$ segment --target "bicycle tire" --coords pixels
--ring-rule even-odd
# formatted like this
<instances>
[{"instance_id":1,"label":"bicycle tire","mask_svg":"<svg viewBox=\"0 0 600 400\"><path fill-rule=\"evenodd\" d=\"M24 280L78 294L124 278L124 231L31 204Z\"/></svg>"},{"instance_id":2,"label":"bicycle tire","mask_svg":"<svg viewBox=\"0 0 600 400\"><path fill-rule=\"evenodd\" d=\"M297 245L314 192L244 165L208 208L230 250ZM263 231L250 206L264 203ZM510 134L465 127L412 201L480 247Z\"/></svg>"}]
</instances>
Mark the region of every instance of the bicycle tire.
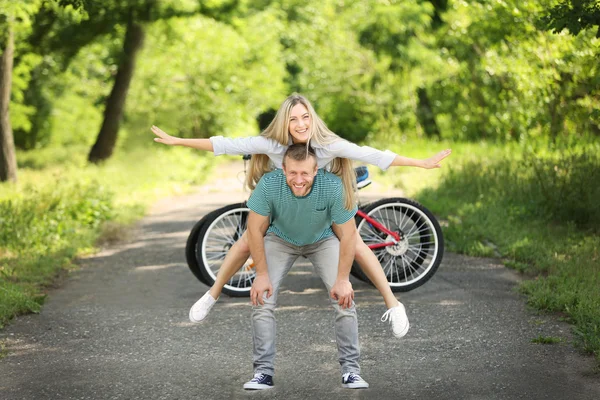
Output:
<instances>
[{"instance_id":1,"label":"bicycle tire","mask_svg":"<svg viewBox=\"0 0 600 400\"><path fill-rule=\"evenodd\" d=\"M195 245L195 252L200 274L209 286L213 285L222 262L230 248L242 235L246 228L247 218L249 211L245 203L235 203L223 207L207 214L205 222L201 227ZM252 262L251 257L228 282L223 288L222 292L231 297L248 297L255 275L255 271L251 266Z\"/></svg>"},{"instance_id":2,"label":"bicycle tire","mask_svg":"<svg viewBox=\"0 0 600 400\"><path fill-rule=\"evenodd\" d=\"M190 270L193 274L198 280L206 285L210 286L203 276L200 271L200 267L198 263L198 257L196 253L197 246L196 245L200 231L206 220L206 215L195 224L190 233L186 242L185 255L188 266Z\"/></svg>"},{"instance_id":3,"label":"bicycle tire","mask_svg":"<svg viewBox=\"0 0 600 400\"><path fill-rule=\"evenodd\" d=\"M387 198L369 204L362 209L365 213L384 225L390 230L401 234L404 238L396 245L372 250L380 262L393 292L406 292L414 289L424 284L435 274L442 260L444 251L444 242L441 228L437 220L429 210L417 202L403 198ZM387 235L374 229L368 222L360 216L356 216L357 228L366 245L390 240ZM372 284L358 264L354 262L351 271L353 276Z\"/></svg>"}]
</instances>

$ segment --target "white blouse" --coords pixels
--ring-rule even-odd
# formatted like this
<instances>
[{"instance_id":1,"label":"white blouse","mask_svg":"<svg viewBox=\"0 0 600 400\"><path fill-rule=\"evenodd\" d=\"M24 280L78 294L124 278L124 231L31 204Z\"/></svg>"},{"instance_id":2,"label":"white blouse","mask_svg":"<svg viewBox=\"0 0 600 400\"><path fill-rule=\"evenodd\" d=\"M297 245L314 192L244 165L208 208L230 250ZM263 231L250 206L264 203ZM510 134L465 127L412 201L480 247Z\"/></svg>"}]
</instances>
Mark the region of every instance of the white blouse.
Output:
<instances>
[{"instance_id":1,"label":"white blouse","mask_svg":"<svg viewBox=\"0 0 600 400\"><path fill-rule=\"evenodd\" d=\"M387 170L397 155L389 150L381 151L368 146L359 146L344 139L322 146L312 142L311 144L315 151L317 158L318 168L322 168L328 165L334 158L339 157L346 158L378 166L383 170ZM232 155L255 154L264 154L268 156L276 168L282 168L283 157L288 146L281 145L278 141L261 136L257 136L242 138L226 138L222 136L214 136L210 138L213 147L213 151L215 156L226 154Z\"/></svg>"}]
</instances>

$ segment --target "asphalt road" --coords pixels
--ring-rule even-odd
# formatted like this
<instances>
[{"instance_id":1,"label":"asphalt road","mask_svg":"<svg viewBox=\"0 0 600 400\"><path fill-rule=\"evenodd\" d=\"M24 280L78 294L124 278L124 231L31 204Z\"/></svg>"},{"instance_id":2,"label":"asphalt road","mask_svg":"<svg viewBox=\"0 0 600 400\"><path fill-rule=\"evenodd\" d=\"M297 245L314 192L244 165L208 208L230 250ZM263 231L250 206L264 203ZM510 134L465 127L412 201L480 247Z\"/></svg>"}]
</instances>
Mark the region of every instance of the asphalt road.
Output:
<instances>
[{"instance_id":1,"label":"asphalt road","mask_svg":"<svg viewBox=\"0 0 600 400\"><path fill-rule=\"evenodd\" d=\"M244 197L239 191L224 189L231 183L225 178L203 188L198 194L162 200L136 228L131 240L79 261L82 268L71 275L61 287L51 292L41 314L20 317L0 333L5 355L0 361L0 400L79 399L307 399L600 399L600 376L592 372L594 360L577 352L571 345L570 327L555 317L537 314L526 308L524 298L514 291L520 277L493 259L477 259L447 253L437 274L425 286L400 296L406 306L412 328L404 339L394 339L389 325L379 321L385 305L375 288L354 279L362 355L362 376L371 384L370 390L342 390L333 331L333 313L327 303L324 287L307 263L298 262L284 282L278 312L278 352L276 362L275 389L265 392L245 392L241 385L252 377L250 315L249 301L222 296L205 323L196 326L188 322L188 308L208 289L188 271L183 253L186 237L193 224L207 211ZM541 335L564 338L563 344L537 345L530 340Z\"/></svg>"}]
</instances>

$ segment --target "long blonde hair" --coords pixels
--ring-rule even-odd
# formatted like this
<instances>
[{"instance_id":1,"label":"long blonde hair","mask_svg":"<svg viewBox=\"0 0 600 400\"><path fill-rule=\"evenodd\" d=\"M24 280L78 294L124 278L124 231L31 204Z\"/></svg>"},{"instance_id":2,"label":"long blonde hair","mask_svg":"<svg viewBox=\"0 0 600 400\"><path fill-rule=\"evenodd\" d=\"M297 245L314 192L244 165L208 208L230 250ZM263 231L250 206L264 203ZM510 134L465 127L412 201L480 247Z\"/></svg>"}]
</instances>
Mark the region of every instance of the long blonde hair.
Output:
<instances>
[{"instance_id":1,"label":"long blonde hair","mask_svg":"<svg viewBox=\"0 0 600 400\"><path fill-rule=\"evenodd\" d=\"M305 97L298 94L292 94L281 105L274 118L265 130L261 132L261 136L274 140L285 146L289 145L290 140L289 127L289 121L292 108L298 104L302 104L307 108L311 121L307 146L313 141L319 145L323 146L339 140L345 140L329 130L324 122L317 114L311 104ZM353 209L356 203L355 187L356 183L356 175L350 159L340 157L332 159L330 171L339 176L342 180L345 198L344 207L349 210ZM245 183L250 190L254 190L258 182L263 175L271 170L269 157L264 154L254 154L251 159Z\"/></svg>"}]
</instances>

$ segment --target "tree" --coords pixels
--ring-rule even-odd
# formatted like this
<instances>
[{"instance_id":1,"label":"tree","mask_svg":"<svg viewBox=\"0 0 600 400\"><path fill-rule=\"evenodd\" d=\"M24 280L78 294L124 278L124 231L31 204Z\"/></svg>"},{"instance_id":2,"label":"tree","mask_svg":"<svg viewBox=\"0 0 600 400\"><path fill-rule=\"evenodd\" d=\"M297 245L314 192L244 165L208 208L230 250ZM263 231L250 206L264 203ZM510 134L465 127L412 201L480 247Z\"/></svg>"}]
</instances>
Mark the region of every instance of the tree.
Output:
<instances>
[{"instance_id":1,"label":"tree","mask_svg":"<svg viewBox=\"0 0 600 400\"><path fill-rule=\"evenodd\" d=\"M15 149L10 114L10 104L12 89L13 68L15 49L15 36L16 28L25 31L29 29L30 17L39 6L39 1L7 0L0 0L0 45L2 53L0 60L0 181L17 181L17 167Z\"/></svg>"},{"instance_id":2,"label":"tree","mask_svg":"<svg viewBox=\"0 0 600 400\"><path fill-rule=\"evenodd\" d=\"M442 16L447 7L447 0L408 2L396 0L385 2L373 3L362 23L358 26L360 43L375 52L379 59L389 59L389 71L398 77L403 87L396 89L404 94L413 104L410 108L415 120L411 125L420 127L425 136L439 138L441 134L429 94L429 87L435 82L444 78L443 67L437 58L437 46L433 34L437 28L443 25Z\"/></svg>"},{"instance_id":3,"label":"tree","mask_svg":"<svg viewBox=\"0 0 600 400\"><path fill-rule=\"evenodd\" d=\"M217 0L209 2L203 2L175 0L137 0L125 2L116 0L109 0L101 2L86 0L60 0L61 4L69 4L83 9L87 16L79 25L72 25L66 28L75 37L80 33L93 39L103 34L115 34L121 26L126 26L122 50L118 57L119 61L112 90L106 101L104 117L100 131L88 157L89 162L97 163L107 159L112 155L117 139L120 123L124 110L128 90L134 73L136 56L143 45L144 32L142 28L144 24L162 19L167 19L178 16L205 15L217 20L230 21L237 16L242 15L252 9L251 2L244 0ZM259 6L265 6L270 2L262 1Z\"/></svg>"},{"instance_id":4,"label":"tree","mask_svg":"<svg viewBox=\"0 0 600 400\"><path fill-rule=\"evenodd\" d=\"M102 126L95 142L88 156L89 161L95 163L108 159L111 155L116 144L120 121L122 117L128 90L133 76L136 56L143 44L144 34L142 26L134 20L134 11L130 9L130 16L128 22L123 46L123 50L112 90L107 99Z\"/></svg>"},{"instance_id":5,"label":"tree","mask_svg":"<svg viewBox=\"0 0 600 400\"><path fill-rule=\"evenodd\" d=\"M14 53L14 42L13 21L7 21L7 32L3 41L3 49L2 56L0 60L0 156L0 181L17 181L17 167L12 129L9 112L10 97L12 85L12 73Z\"/></svg>"},{"instance_id":6,"label":"tree","mask_svg":"<svg viewBox=\"0 0 600 400\"><path fill-rule=\"evenodd\" d=\"M557 34L566 28L572 35L577 35L583 30L590 28L597 27L596 38L600 38L600 3L596 0L562 0L561 2L550 9L547 14L540 18L540 22L542 27L547 30L551 30Z\"/></svg>"}]
</instances>

